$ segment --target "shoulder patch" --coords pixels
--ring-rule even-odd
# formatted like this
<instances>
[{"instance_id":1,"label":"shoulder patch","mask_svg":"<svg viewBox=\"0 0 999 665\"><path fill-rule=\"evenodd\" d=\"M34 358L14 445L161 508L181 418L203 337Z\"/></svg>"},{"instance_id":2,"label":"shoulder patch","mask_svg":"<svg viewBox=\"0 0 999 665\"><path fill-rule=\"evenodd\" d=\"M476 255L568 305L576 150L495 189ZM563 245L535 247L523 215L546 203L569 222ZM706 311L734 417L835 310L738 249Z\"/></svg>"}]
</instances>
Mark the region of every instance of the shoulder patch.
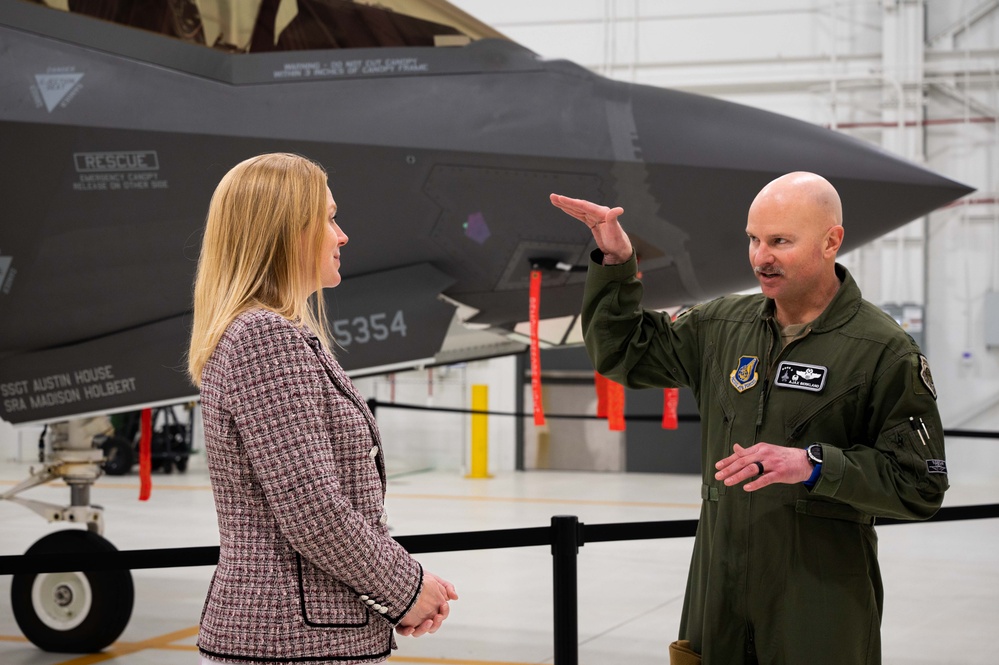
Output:
<instances>
[{"instance_id":1,"label":"shoulder patch","mask_svg":"<svg viewBox=\"0 0 999 665\"><path fill-rule=\"evenodd\" d=\"M937 398L937 393L926 357L920 354L918 357L919 359L919 377L921 382L932 396L935 401Z\"/></svg>"},{"instance_id":2,"label":"shoulder patch","mask_svg":"<svg viewBox=\"0 0 999 665\"><path fill-rule=\"evenodd\" d=\"M737 391L741 393L753 387L758 383L759 375L756 370L759 363L759 358L755 356L742 356L739 360L738 367L730 373L730 382Z\"/></svg>"}]
</instances>

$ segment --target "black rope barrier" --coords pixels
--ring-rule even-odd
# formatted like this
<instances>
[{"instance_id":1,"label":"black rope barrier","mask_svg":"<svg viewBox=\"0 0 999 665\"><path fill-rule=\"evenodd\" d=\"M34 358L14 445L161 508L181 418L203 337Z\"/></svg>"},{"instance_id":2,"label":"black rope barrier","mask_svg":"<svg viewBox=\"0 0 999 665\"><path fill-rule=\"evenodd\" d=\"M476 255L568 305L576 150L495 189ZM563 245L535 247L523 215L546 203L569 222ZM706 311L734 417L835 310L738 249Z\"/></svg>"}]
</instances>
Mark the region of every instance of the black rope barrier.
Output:
<instances>
[{"instance_id":1,"label":"black rope barrier","mask_svg":"<svg viewBox=\"0 0 999 665\"><path fill-rule=\"evenodd\" d=\"M8 555L0 557L0 575L62 572L165 568L216 565L219 557L219 546L195 547L74 553L71 561L63 554ZM394 538L411 554L511 548L552 545L554 541L552 526L510 529L399 536ZM589 543L678 538L695 536L698 520L684 520L594 524L580 524L579 546ZM917 521L891 518L877 518L876 526L999 518L999 504L942 507L932 518Z\"/></svg>"},{"instance_id":2,"label":"black rope barrier","mask_svg":"<svg viewBox=\"0 0 999 665\"><path fill-rule=\"evenodd\" d=\"M956 429L943 429L943 435L957 438L976 438L999 439L999 432Z\"/></svg>"},{"instance_id":3,"label":"black rope barrier","mask_svg":"<svg viewBox=\"0 0 999 665\"><path fill-rule=\"evenodd\" d=\"M401 403L387 402L371 399L367 402L373 413L380 407L407 410L497 416L526 418L534 416L533 412L481 410L453 407L435 407ZM999 432L957 429L944 429L942 434L946 437L963 438L979 438L999 440ZM606 418L594 415L582 414L552 414L546 413L544 417L552 419L606 420ZM652 422L658 422L662 421L662 415L648 414L626 415L625 421ZM677 422L700 422L701 418L698 414L677 414Z\"/></svg>"},{"instance_id":4,"label":"black rope barrier","mask_svg":"<svg viewBox=\"0 0 999 665\"><path fill-rule=\"evenodd\" d=\"M376 400L368 400L368 404L373 413L380 407L410 410L479 415L501 416L510 417L533 418L533 412L500 411L482 410L452 407L432 407L410 404L383 402ZM584 414L553 414L545 413L545 418L556 419L597 420L606 420L606 418ZM663 415L629 415L625 420L648 421L660 422ZM696 414L678 414L677 418L678 422L700 422L700 416Z\"/></svg>"},{"instance_id":5,"label":"black rope barrier","mask_svg":"<svg viewBox=\"0 0 999 665\"><path fill-rule=\"evenodd\" d=\"M458 551L550 545L553 563L553 640L555 665L576 665L578 661L578 551L585 543L687 537L695 535L699 520L594 524L590 525L579 522L576 516L552 516L550 527L544 527L400 536L395 539L411 553ZM0 574L28 574L217 565L220 547L181 548L78 553L40 554L29 556L0 556ZM999 518L999 504L941 508L935 516L925 521L940 521ZM903 520L878 520L878 525L916 523Z\"/></svg>"}]
</instances>

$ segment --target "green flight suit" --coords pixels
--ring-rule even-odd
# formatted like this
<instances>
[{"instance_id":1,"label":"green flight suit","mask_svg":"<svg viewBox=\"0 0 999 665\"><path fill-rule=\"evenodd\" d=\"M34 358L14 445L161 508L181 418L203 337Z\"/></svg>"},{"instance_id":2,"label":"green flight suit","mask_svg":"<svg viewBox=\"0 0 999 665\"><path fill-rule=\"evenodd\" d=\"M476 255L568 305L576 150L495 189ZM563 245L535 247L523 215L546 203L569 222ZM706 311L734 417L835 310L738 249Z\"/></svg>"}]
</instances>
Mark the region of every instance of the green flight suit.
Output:
<instances>
[{"instance_id":1,"label":"green flight suit","mask_svg":"<svg viewBox=\"0 0 999 665\"><path fill-rule=\"evenodd\" d=\"M877 516L925 520L937 511L948 486L942 429L929 368L915 343L887 314L862 299L860 290L844 267L835 266L842 285L831 303L801 336L782 349L773 301L761 295L727 296L699 305L672 322L667 314L643 310L634 256L625 264L601 267L598 249L589 268L582 310L582 324L588 353L596 371L631 388L689 386L697 400L702 422L702 509L691 562L679 638L689 640L706 665L873 665L881 662L880 627L883 595L873 523ZM802 484L777 484L752 492L714 480L715 462L732 454L735 442L747 447L759 442L801 448L821 442L824 458L820 477L811 491Z\"/></svg>"}]
</instances>

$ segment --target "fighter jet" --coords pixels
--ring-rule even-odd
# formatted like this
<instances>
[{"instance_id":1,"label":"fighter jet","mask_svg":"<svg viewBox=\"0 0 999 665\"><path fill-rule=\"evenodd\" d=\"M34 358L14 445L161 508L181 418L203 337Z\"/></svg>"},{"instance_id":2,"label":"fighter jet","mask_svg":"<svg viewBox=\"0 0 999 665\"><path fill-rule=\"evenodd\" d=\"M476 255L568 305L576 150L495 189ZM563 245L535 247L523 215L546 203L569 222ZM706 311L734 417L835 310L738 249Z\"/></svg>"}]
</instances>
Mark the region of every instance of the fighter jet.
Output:
<instances>
[{"instance_id":1,"label":"fighter jet","mask_svg":"<svg viewBox=\"0 0 999 665\"><path fill-rule=\"evenodd\" d=\"M523 351L516 325L528 320L529 272L542 270L541 319L566 321L551 341L564 342L580 304L591 233L548 204L551 191L627 208L623 221L638 250L647 306L665 309L752 286L742 228L751 199L765 183L788 171L807 170L825 175L843 195L849 250L970 192L967 187L833 131L767 112L702 96L609 80L568 61L547 60L441 0L265 0L235 4L208 0L165 0L136 3L114 0L0 0L0 202L0 416L12 423L43 422L195 398L184 370L194 272L208 201L221 176L240 160L264 152L289 150L324 164L349 242L342 254L343 283L326 295L343 367L358 374ZM96 640L41 628L42 648L100 649L125 628L119 619ZM77 451L87 464L99 464L100 452Z\"/></svg>"},{"instance_id":2,"label":"fighter jet","mask_svg":"<svg viewBox=\"0 0 999 665\"><path fill-rule=\"evenodd\" d=\"M208 200L222 173L247 156L269 151L297 151L325 164L350 243L343 252L343 284L327 294L343 366L356 374L391 367L423 365L523 349L523 337L445 346L445 334L471 330L511 331L528 317L528 284L531 267L544 267L541 318L570 317L578 311L584 275L553 266L583 266L592 247L590 234L548 205L552 191L626 207L625 225L637 243L649 307L688 304L752 285L741 230L751 197L770 179L791 170L812 170L829 178L843 195L850 248L867 242L968 192L968 188L846 136L778 115L701 96L608 80L567 61L548 61L442 2L364 4L339 0L233 3L260 10L243 19L226 15L209 1L130 3L101 0L62 0L71 13L24 0L3 0L0 4L0 150L4 223L0 229L0 416L12 423L35 422L195 396L183 370L193 274Z\"/></svg>"}]
</instances>

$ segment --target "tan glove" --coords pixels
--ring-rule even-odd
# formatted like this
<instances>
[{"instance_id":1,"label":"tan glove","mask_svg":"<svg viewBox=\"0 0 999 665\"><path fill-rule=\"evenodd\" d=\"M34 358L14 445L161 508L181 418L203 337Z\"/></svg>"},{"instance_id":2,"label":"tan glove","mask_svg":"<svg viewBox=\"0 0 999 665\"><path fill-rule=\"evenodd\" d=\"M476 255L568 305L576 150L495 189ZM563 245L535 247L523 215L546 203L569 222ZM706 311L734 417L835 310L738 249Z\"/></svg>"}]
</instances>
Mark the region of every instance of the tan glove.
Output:
<instances>
[{"instance_id":1,"label":"tan glove","mask_svg":"<svg viewBox=\"0 0 999 665\"><path fill-rule=\"evenodd\" d=\"M700 655L693 651L690 647L690 642L687 640L680 640L674 642L669 645L669 659L670 665L699 665L702 661Z\"/></svg>"}]
</instances>

